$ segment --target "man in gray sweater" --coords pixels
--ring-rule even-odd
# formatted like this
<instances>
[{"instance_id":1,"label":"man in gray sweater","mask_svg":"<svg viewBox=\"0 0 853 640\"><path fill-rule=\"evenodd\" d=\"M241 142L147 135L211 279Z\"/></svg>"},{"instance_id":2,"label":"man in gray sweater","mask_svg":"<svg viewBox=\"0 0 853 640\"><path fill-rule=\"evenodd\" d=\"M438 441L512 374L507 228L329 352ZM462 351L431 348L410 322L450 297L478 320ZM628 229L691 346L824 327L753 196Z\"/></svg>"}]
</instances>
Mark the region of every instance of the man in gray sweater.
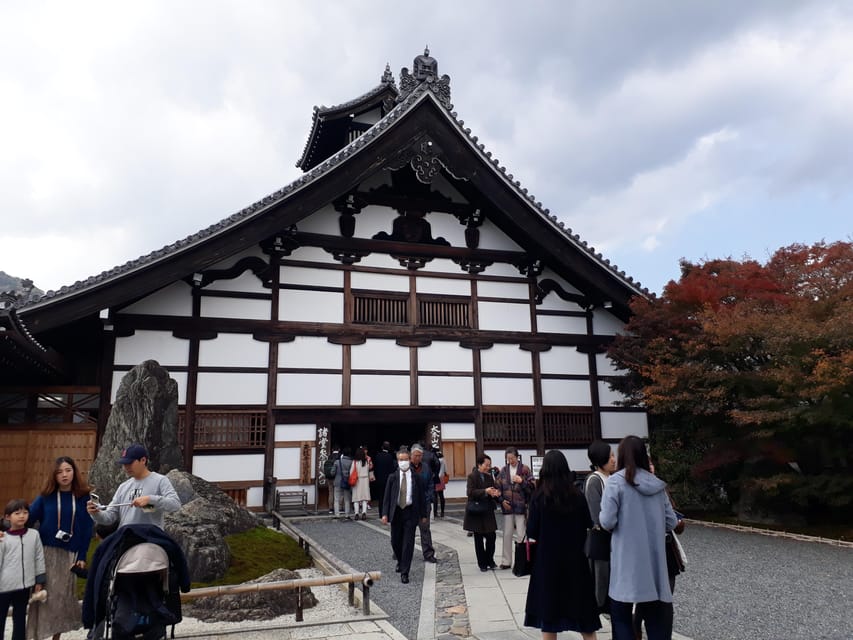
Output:
<instances>
[{"instance_id":1,"label":"man in gray sweater","mask_svg":"<svg viewBox=\"0 0 853 640\"><path fill-rule=\"evenodd\" d=\"M123 465L129 478L118 487L109 506L102 507L93 501L87 502L87 511L96 523L109 526L117 521L119 526L134 524L152 524L162 529L165 513L178 511L181 507L181 502L170 481L164 476L148 469L148 451L142 444L133 444L124 450L118 463Z\"/></svg>"}]
</instances>

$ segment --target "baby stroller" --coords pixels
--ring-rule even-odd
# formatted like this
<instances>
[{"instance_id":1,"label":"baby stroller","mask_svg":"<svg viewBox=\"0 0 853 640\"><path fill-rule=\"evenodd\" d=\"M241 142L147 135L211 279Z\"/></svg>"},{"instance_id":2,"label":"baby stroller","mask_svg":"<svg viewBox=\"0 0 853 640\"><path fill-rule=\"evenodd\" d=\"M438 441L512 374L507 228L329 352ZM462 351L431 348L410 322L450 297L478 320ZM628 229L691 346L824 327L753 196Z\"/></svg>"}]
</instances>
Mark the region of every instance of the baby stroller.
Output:
<instances>
[{"instance_id":1,"label":"baby stroller","mask_svg":"<svg viewBox=\"0 0 853 640\"><path fill-rule=\"evenodd\" d=\"M131 525L120 529L102 542L93 558L92 569L93 580L88 583L83 608L84 626L94 627L88 637L92 640L161 640L167 637L167 627L171 625L174 636L174 627L181 619L179 589L186 591L189 587L185 561L179 546L160 529L146 525Z\"/></svg>"}]
</instances>

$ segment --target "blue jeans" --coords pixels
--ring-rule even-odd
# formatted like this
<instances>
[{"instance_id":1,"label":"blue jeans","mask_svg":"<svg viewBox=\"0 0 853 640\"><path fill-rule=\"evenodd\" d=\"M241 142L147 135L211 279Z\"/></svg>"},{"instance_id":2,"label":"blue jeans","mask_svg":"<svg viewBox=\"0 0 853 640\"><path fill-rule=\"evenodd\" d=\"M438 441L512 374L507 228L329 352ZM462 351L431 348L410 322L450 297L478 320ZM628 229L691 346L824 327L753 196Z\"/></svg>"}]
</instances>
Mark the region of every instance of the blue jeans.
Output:
<instances>
[{"instance_id":1,"label":"blue jeans","mask_svg":"<svg viewBox=\"0 0 853 640\"><path fill-rule=\"evenodd\" d=\"M653 601L637 604L638 613L645 623L647 640L671 640L672 636L673 616L673 606L671 602ZM628 603L611 600L611 623L613 635L613 640L634 640L635 636L632 620L632 611L633 603Z\"/></svg>"}]
</instances>

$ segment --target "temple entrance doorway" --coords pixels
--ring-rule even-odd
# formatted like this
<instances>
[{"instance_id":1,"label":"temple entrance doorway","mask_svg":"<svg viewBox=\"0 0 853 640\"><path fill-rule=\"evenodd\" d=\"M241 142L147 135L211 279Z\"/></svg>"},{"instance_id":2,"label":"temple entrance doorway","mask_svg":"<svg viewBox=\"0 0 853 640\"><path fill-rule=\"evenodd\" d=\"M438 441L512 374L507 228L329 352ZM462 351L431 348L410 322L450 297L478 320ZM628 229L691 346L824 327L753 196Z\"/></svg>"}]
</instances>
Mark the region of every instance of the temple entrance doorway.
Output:
<instances>
[{"instance_id":1,"label":"temple entrance doorway","mask_svg":"<svg viewBox=\"0 0 853 640\"><path fill-rule=\"evenodd\" d=\"M410 447L415 442L427 442L427 424L422 422L408 423L386 422L384 423L332 423L330 431L332 450L341 450L345 447L349 448L352 456L358 447L367 447L370 456L375 455L381 448L382 443L387 440L391 445L391 450L395 451L402 446Z\"/></svg>"}]
</instances>

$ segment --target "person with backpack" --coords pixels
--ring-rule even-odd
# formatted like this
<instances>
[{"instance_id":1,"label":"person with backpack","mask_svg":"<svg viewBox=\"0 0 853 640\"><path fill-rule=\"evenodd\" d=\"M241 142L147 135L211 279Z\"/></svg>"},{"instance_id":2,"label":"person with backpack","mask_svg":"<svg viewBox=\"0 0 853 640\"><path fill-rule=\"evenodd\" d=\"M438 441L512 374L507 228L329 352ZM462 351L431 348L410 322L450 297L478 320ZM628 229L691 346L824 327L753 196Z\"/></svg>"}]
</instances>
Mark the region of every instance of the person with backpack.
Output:
<instances>
[{"instance_id":1,"label":"person with backpack","mask_svg":"<svg viewBox=\"0 0 853 640\"><path fill-rule=\"evenodd\" d=\"M340 451L335 447L323 463L323 474L326 479L326 484L328 488L328 500L329 514L334 514L334 503L335 491L334 484L336 463L340 457Z\"/></svg>"},{"instance_id":2,"label":"person with backpack","mask_svg":"<svg viewBox=\"0 0 853 640\"><path fill-rule=\"evenodd\" d=\"M343 500L344 508L344 520L351 520L350 513L350 508L352 500L352 491L349 482L349 477L353 461L351 455L351 449L348 447L344 447L340 457L333 466L334 472L334 512L336 519L341 517L340 505Z\"/></svg>"}]
</instances>

